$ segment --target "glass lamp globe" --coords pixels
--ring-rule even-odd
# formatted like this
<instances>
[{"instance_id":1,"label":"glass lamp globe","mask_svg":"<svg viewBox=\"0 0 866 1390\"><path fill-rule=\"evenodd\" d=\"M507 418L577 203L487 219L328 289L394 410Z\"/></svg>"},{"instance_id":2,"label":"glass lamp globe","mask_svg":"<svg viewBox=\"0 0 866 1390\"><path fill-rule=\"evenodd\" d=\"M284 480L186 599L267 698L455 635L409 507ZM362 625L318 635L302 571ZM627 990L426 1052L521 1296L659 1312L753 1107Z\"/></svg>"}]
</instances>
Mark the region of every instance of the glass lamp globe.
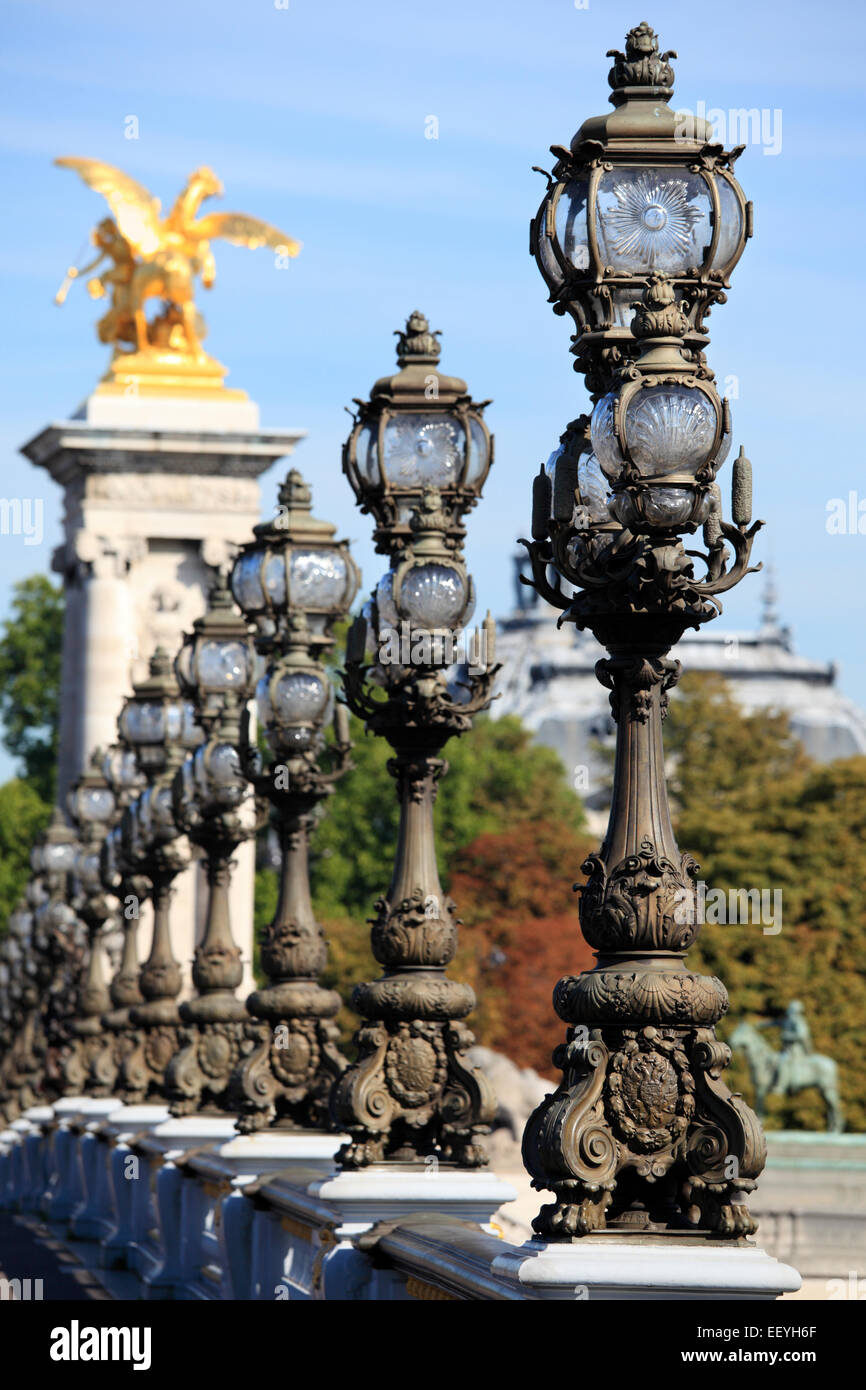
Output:
<instances>
[{"instance_id":1,"label":"glass lamp globe","mask_svg":"<svg viewBox=\"0 0 866 1390\"><path fill-rule=\"evenodd\" d=\"M630 460L641 475L649 478L679 472L693 474L712 459L719 417L717 409L705 392L685 385L651 385L633 394L627 404L623 431L614 428L615 393L606 394L594 408L591 423L593 448L605 475L613 482L621 476L625 463L621 434L626 438ZM716 456L719 463L723 462L731 444L727 434Z\"/></svg>"},{"instance_id":2,"label":"glass lamp globe","mask_svg":"<svg viewBox=\"0 0 866 1390\"><path fill-rule=\"evenodd\" d=\"M209 640L201 643L195 655L195 668L196 682L200 689L207 693L218 693L235 689L243 689L248 681L250 672L250 655L245 643L232 640Z\"/></svg>"},{"instance_id":3,"label":"glass lamp globe","mask_svg":"<svg viewBox=\"0 0 866 1390\"><path fill-rule=\"evenodd\" d=\"M183 694L194 702L197 719L210 730L213 719L225 708L245 704L252 692L255 666L255 652L245 619L235 610L225 577L219 573L210 592L207 611L194 623L192 632L187 634L175 661L175 672ZM194 747L191 726L186 747Z\"/></svg>"},{"instance_id":4,"label":"glass lamp globe","mask_svg":"<svg viewBox=\"0 0 866 1390\"><path fill-rule=\"evenodd\" d=\"M77 822L86 826L96 826L107 823L114 813L116 804L114 794L109 787L96 784L88 784L87 779L83 779L81 784L72 790L69 799L70 813Z\"/></svg>"},{"instance_id":5,"label":"glass lamp globe","mask_svg":"<svg viewBox=\"0 0 866 1390\"><path fill-rule=\"evenodd\" d=\"M459 629L470 618L474 608L474 587L472 582L452 566L439 563L425 563L412 567L402 575L399 593L399 604L413 628L428 630Z\"/></svg>"},{"instance_id":6,"label":"glass lamp globe","mask_svg":"<svg viewBox=\"0 0 866 1390\"><path fill-rule=\"evenodd\" d=\"M31 929L32 921L31 914L24 905L18 905L9 917L8 924L9 933L20 940L28 936Z\"/></svg>"},{"instance_id":7,"label":"glass lamp globe","mask_svg":"<svg viewBox=\"0 0 866 1390\"><path fill-rule=\"evenodd\" d=\"M377 519L376 542L378 551L391 554L408 540L410 515L427 487L440 489L450 536L462 537L462 516L480 494L493 459L492 440L483 419L484 405L473 402L462 379L445 375L439 369L440 345L426 318L416 311L408 317L405 329L398 334L398 372L376 381L368 401L355 402L359 408L352 432L344 447L343 465L360 505Z\"/></svg>"},{"instance_id":8,"label":"glass lamp globe","mask_svg":"<svg viewBox=\"0 0 866 1390\"><path fill-rule=\"evenodd\" d=\"M305 613L313 645L330 643L332 623L347 612L357 591L359 577L345 541L335 540L335 527L312 516L311 490L297 470L291 470L280 489L277 517L254 527L256 539L241 550L231 573L231 587L235 600L248 619L255 623L261 650L269 649L271 641L289 613Z\"/></svg>"},{"instance_id":9,"label":"glass lamp globe","mask_svg":"<svg viewBox=\"0 0 866 1390\"><path fill-rule=\"evenodd\" d=\"M98 852L91 850L86 851L82 850L78 854L75 867L75 873L85 893L91 894L97 892L101 889L100 857Z\"/></svg>"},{"instance_id":10,"label":"glass lamp globe","mask_svg":"<svg viewBox=\"0 0 866 1390\"><path fill-rule=\"evenodd\" d=\"M25 891L25 897L29 910L34 911L43 904L48 896L47 890L41 878L35 874L28 881ZM33 858L34 850L31 854L31 864Z\"/></svg>"},{"instance_id":11,"label":"glass lamp globe","mask_svg":"<svg viewBox=\"0 0 866 1390\"><path fill-rule=\"evenodd\" d=\"M567 147L553 146L556 161L530 232L530 247L557 311L567 310L577 323L576 351L581 370L593 373L595 390L613 377L610 363L636 355L631 330L634 300L647 276L661 272L671 277L675 298L687 313L690 347L706 342L703 321L708 310L721 299L752 230L752 210L731 170L742 148L724 152L709 121L672 109L674 73L651 28L643 22L626 35L626 53L617 53L610 74L612 112L586 119ZM618 349L608 362L602 358L600 346Z\"/></svg>"},{"instance_id":12,"label":"glass lamp globe","mask_svg":"<svg viewBox=\"0 0 866 1390\"><path fill-rule=\"evenodd\" d=\"M551 484L550 495L550 518L574 526L578 529L611 525L611 514L609 510L610 488L597 457L587 446L584 416L568 425L556 449L550 455L545 468Z\"/></svg>"},{"instance_id":13,"label":"glass lamp globe","mask_svg":"<svg viewBox=\"0 0 866 1390\"><path fill-rule=\"evenodd\" d=\"M651 382L626 397L625 407L616 411L617 393L608 393L596 404L591 421L592 444L604 475L615 485L626 477L646 479L643 489L616 490L610 502L610 513L629 529L675 529L704 521L709 508L709 493L695 482L698 471L712 465L713 471L722 465L730 449L730 421L707 391L686 385Z\"/></svg>"}]
</instances>

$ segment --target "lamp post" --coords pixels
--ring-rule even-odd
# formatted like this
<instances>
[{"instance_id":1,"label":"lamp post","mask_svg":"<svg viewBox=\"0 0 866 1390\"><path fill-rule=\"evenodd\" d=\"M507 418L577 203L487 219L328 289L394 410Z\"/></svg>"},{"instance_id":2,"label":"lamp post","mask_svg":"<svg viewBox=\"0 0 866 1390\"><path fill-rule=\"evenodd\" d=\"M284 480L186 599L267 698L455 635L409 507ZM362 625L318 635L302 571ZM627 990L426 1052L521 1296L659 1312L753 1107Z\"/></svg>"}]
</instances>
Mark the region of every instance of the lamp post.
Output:
<instances>
[{"instance_id":1,"label":"lamp post","mask_svg":"<svg viewBox=\"0 0 866 1390\"><path fill-rule=\"evenodd\" d=\"M183 1025L179 1047L167 1071L166 1086L173 1115L193 1114L206 1104L225 1109L229 1079L240 1057L248 1015L243 1002L234 995L243 975L241 952L232 935L229 904L232 853L256 829L239 815L250 791L239 751L245 740L246 707L254 688L255 654L245 621L236 612L224 577L220 572L211 591L207 611L195 623L176 656L175 667L183 691L192 701L206 739L176 772L171 791L175 818L206 856L208 903L203 938L195 950L192 974L197 993L179 1007Z\"/></svg>"},{"instance_id":2,"label":"lamp post","mask_svg":"<svg viewBox=\"0 0 866 1390\"><path fill-rule=\"evenodd\" d=\"M38 1029L41 990L50 979L46 953L38 948L34 937L33 916L23 899L10 914L7 934L0 943L0 1037L2 1041L2 1056L0 1060L0 1115L8 1125L37 1100L41 1062Z\"/></svg>"},{"instance_id":3,"label":"lamp post","mask_svg":"<svg viewBox=\"0 0 866 1390\"><path fill-rule=\"evenodd\" d=\"M688 626L699 626L720 611L717 596L745 575L758 522L751 526L751 468L741 452L733 468L732 523L723 518L716 475L729 450L732 421L705 362L703 318L725 289L751 229L751 210L730 170L740 150L724 153L703 120L686 129L668 105L674 75L651 30L644 23L631 31L610 72L614 113L585 122L567 150L554 146L557 161L531 238L556 311L569 311L577 326L573 350L595 405L591 415L574 420L534 486L531 558L534 588L581 629L590 629L609 653L596 665L617 722L617 750L609 825L601 850L587 860L580 909L582 933L598 955L594 970L558 982L553 1004L570 1031L554 1057L564 1080L532 1115L524 1137L524 1160L536 1186L556 1196L533 1222L538 1233L556 1239L609 1230L640 1235L696 1233L737 1238L756 1229L745 1202L765 1161L765 1144L755 1115L721 1078L731 1052L713 1033L728 1004L721 982L689 972L683 957L697 934L694 860L676 846L666 797L661 725L680 667L668 654ZM686 549L684 539L702 525L704 549Z\"/></svg>"},{"instance_id":4,"label":"lamp post","mask_svg":"<svg viewBox=\"0 0 866 1390\"><path fill-rule=\"evenodd\" d=\"M78 831L79 843L73 874L77 914L87 929L87 960L78 996L78 1013L71 1026L74 1038L64 1061L64 1074L70 1091L101 1096L110 1095L118 1074L110 1058L104 1066L102 1016L110 1001L105 980L103 934L106 923L115 915L117 904L104 890L101 874L100 851L116 807L114 795L101 770L102 754L98 750L93 756L91 769L80 776L67 794L67 806L70 817Z\"/></svg>"},{"instance_id":5,"label":"lamp post","mask_svg":"<svg viewBox=\"0 0 866 1390\"><path fill-rule=\"evenodd\" d=\"M173 816L171 782L185 752L197 746L202 736L190 701L182 697L167 651L160 647L151 656L148 678L134 686L121 711L118 727L123 745L133 750L148 785L124 811L121 822L121 846L125 869L148 879L153 910L153 929L150 952L140 972L139 986L144 1002L130 1005L129 1020L140 1033L136 1046L123 1059L120 1076L121 1092L126 1103L138 1103L151 1096L164 1099L166 1068L177 1047L179 1023L177 996L181 987L181 972L172 950L170 912L174 878L189 864L189 848Z\"/></svg>"},{"instance_id":6,"label":"lamp post","mask_svg":"<svg viewBox=\"0 0 866 1390\"><path fill-rule=\"evenodd\" d=\"M231 579L234 596L257 631L256 646L269 662L257 688L258 712L272 756L266 771L247 766L258 796L270 802L281 850L280 887L276 913L263 932L260 960L269 984L249 996L247 1037L255 1046L241 1061L232 1082L232 1094L242 1113L237 1128L248 1133L266 1126L328 1128L330 1091L347 1064L337 1048L338 1030L333 1021L340 1007L340 995L318 983L327 958L327 945L312 908L308 867L309 840L321 804L350 765L349 717L343 705L335 708L333 741L326 744L323 733L333 702L328 676L318 657L333 644L332 625L346 614L358 589L359 576L345 540L336 540L334 527L311 516L311 492L296 470L291 471L280 489L278 518L255 528L256 538L241 549Z\"/></svg>"},{"instance_id":7,"label":"lamp post","mask_svg":"<svg viewBox=\"0 0 866 1390\"><path fill-rule=\"evenodd\" d=\"M33 914L34 938L42 945L50 963L50 973L44 987L41 1023L45 1052L42 1085L47 1097L54 1099L67 1093L68 1085L63 1072L63 1059L71 1039L70 1025L76 1010L75 990L83 961L86 938L84 929L70 904L70 877L74 869L77 851L76 840L60 809L55 807L50 824L37 838L29 858L33 874L26 894Z\"/></svg>"},{"instance_id":8,"label":"lamp post","mask_svg":"<svg viewBox=\"0 0 866 1390\"><path fill-rule=\"evenodd\" d=\"M345 701L371 731L386 738L395 752L389 764L400 798L400 831L391 885L377 904L371 948L385 972L380 980L356 987L352 1002L365 1020L356 1037L358 1057L336 1084L332 1106L335 1122L352 1136L338 1157L346 1169L385 1159L420 1163L429 1155L461 1167L481 1166L487 1159L478 1137L491 1122L496 1105L488 1082L465 1059L473 1037L462 1021L475 1005L473 990L445 975L458 943L455 905L443 895L437 868L433 821L436 784L447 768L439 753L449 738L470 728L473 715L489 705L494 674L491 621L484 624L489 647L461 689L448 680L454 641L471 615L475 596L461 553L464 515L477 501L492 460L492 443L481 413L461 380L439 374L439 342L423 316L415 312L398 338L399 373L376 382L368 402L359 402L355 424L344 451L344 467L362 511L374 514L376 548L390 557L390 566L349 635L344 676Z\"/></svg>"},{"instance_id":9,"label":"lamp post","mask_svg":"<svg viewBox=\"0 0 866 1390\"><path fill-rule=\"evenodd\" d=\"M149 895L150 882L125 855L122 827L123 815L146 784L134 751L118 741L105 752L102 767L104 777L115 797L115 813L100 850L100 871L103 888L118 900L122 939L120 959L109 986L110 1007L102 1016L104 1035L103 1048L93 1067L102 1075L107 1077L113 1068L115 1085L127 1056L143 1041L130 1018L131 1008L142 1003L138 941L139 903Z\"/></svg>"}]
</instances>

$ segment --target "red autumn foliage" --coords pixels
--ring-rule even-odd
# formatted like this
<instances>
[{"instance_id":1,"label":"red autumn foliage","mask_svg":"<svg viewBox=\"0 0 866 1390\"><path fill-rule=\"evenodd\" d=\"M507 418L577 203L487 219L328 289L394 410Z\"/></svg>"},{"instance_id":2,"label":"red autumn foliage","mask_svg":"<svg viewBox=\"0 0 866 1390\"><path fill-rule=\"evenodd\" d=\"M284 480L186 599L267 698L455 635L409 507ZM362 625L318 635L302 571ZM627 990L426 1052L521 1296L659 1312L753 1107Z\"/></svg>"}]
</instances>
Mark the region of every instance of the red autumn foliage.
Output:
<instances>
[{"instance_id":1,"label":"red autumn foliage","mask_svg":"<svg viewBox=\"0 0 866 1390\"><path fill-rule=\"evenodd\" d=\"M553 1012L552 991L559 977L592 968L594 956L580 933L574 883L582 878L579 866L595 846L583 835L558 822L526 822L504 833L481 835L456 856L450 887L463 923L461 952L453 973L474 983L480 1006L470 1021L479 1041L505 1053L518 1064L555 1077L550 1053L564 1039L566 1027Z\"/></svg>"}]
</instances>

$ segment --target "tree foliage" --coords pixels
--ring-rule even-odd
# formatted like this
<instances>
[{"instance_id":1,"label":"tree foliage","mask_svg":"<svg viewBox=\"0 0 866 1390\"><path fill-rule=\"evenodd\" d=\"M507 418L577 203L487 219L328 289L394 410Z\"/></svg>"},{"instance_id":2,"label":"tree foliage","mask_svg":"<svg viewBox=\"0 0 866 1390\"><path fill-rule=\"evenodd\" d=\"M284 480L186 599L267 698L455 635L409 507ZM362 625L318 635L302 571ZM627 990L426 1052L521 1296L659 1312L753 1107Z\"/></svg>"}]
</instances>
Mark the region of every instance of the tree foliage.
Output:
<instances>
[{"instance_id":1,"label":"tree foliage","mask_svg":"<svg viewBox=\"0 0 866 1390\"><path fill-rule=\"evenodd\" d=\"M778 1017L794 997L803 1000L815 1048L837 1060L848 1128L866 1129L866 1069L862 1066L866 1015L866 758L857 757L822 766L811 765L782 714L743 713L715 676L686 675L678 698L672 702L665 743L674 757L673 785L680 845L698 858L708 888L781 890L782 931L765 934L763 924L705 924L688 958L689 966L721 977L732 1000L729 1013L719 1030L724 1037L741 1018ZM794 1098L768 1102L768 1127L823 1128L825 1111L816 1091L807 1091ZM731 1070L734 1088L753 1094L744 1060L736 1056Z\"/></svg>"},{"instance_id":2,"label":"tree foliage","mask_svg":"<svg viewBox=\"0 0 866 1390\"><path fill-rule=\"evenodd\" d=\"M360 722L352 720L354 770L347 774L326 804L312 843L311 874L315 907L329 939L329 962L325 979L348 999L354 984L382 973L370 951L368 922L376 899L388 889L397 838L399 814L394 781L386 769L391 750L382 738L366 737ZM531 736L516 718L484 719L468 735L451 740L443 752L449 768L439 784L435 814L440 872L446 891L459 853L479 837L511 831L528 846L540 846L540 823L547 817L575 827L583 823L583 811L555 752L532 745ZM347 1037L358 1022L347 1007L340 1018ZM472 911L472 904L461 900L457 909L464 918ZM566 885L572 867L564 868Z\"/></svg>"},{"instance_id":3,"label":"tree foliage","mask_svg":"<svg viewBox=\"0 0 866 1390\"><path fill-rule=\"evenodd\" d=\"M2 745L20 761L22 775L45 802L52 802L55 795L64 603L63 593L44 575L37 574L16 583L9 613L0 633L0 718L4 727Z\"/></svg>"},{"instance_id":4,"label":"tree foliage","mask_svg":"<svg viewBox=\"0 0 866 1390\"><path fill-rule=\"evenodd\" d=\"M584 832L574 829L574 817L558 819L532 819L499 832L482 834L457 854L453 865L452 890L462 922L460 947L453 971L474 986L479 1006L469 1021L480 1042L506 1053L515 1063L554 1077L552 1050L564 1040L566 1026L555 1014L552 1002L553 988L559 978L591 968L595 959L580 930L574 883L582 879L580 866L596 844Z\"/></svg>"},{"instance_id":5,"label":"tree foliage","mask_svg":"<svg viewBox=\"0 0 866 1390\"><path fill-rule=\"evenodd\" d=\"M20 779L14 779L0 786L0 935L5 931L9 915L16 905L26 886L29 875L29 856L34 840L50 819L50 806L44 802L30 784Z\"/></svg>"}]
</instances>

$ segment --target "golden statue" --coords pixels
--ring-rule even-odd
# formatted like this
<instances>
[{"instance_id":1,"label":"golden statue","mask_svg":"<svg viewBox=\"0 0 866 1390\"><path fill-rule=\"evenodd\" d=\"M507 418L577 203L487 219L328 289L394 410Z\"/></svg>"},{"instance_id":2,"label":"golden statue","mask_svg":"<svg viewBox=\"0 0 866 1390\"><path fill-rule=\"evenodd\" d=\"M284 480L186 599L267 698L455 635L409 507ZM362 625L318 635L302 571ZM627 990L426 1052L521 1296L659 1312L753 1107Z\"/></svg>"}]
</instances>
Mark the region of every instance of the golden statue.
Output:
<instances>
[{"instance_id":1,"label":"golden statue","mask_svg":"<svg viewBox=\"0 0 866 1390\"><path fill-rule=\"evenodd\" d=\"M90 236L98 254L86 265L70 267L55 300L62 305L74 280L102 267L87 283L92 298L110 297L109 308L96 325L100 341L113 346L113 357L102 388L158 393L223 390L224 368L203 350L205 327L194 301L195 281L199 276L205 289L213 287L216 269L209 241L219 237L253 249L267 245L283 257L296 257L302 245L270 224L245 214L226 212L197 216L204 199L223 194L222 183L206 166L195 170L165 219L160 216L161 203L134 179L109 164L82 158L66 157L55 160L56 165L75 170L88 185L104 196L113 215L100 221ZM144 307L151 298L162 299L161 311L148 322Z\"/></svg>"}]
</instances>

